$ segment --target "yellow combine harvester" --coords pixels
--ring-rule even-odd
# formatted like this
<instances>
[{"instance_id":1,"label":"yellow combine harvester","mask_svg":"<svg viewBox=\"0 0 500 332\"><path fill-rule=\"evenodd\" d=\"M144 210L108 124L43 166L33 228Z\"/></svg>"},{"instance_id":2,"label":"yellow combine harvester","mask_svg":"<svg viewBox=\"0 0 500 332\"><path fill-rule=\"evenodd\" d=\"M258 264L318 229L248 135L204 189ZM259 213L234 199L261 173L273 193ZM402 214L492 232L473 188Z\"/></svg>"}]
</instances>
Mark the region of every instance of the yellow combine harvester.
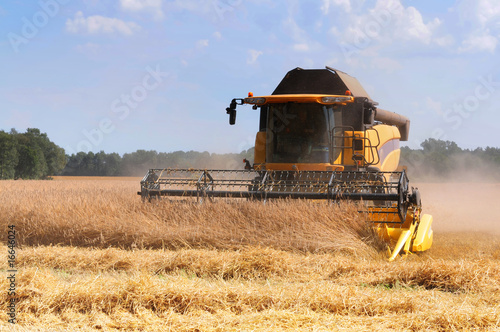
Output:
<instances>
[{"instance_id":1,"label":"yellow combine harvester","mask_svg":"<svg viewBox=\"0 0 500 332\"><path fill-rule=\"evenodd\" d=\"M363 212L374 225L380 235L391 243L390 260L394 260L399 253L421 252L430 248L433 239L432 216L421 213L421 201L418 189L410 188L406 172L399 164L400 155L399 142L408 140L410 122L408 118L379 108L356 79L340 71L327 67L323 69L307 70L296 68L287 73L271 96L253 96L250 92L248 98L234 99L226 110L231 125L235 124L237 105L251 104L255 110L260 110L259 130L256 136L254 165L247 160L245 170L150 169L141 182L141 196L145 199L162 196L194 196L200 199L216 197L232 197L264 200L280 198L326 200L330 201L347 200L363 201Z\"/></svg>"}]
</instances>

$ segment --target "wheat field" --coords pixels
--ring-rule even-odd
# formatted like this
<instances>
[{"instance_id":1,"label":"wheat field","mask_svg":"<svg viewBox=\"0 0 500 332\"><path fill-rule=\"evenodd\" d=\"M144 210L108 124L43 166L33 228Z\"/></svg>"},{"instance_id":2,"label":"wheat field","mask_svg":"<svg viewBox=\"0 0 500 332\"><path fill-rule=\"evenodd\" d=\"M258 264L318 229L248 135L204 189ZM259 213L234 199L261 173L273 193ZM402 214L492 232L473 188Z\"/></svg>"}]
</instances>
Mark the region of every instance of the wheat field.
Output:
<instances>
[{"instance_id":1,"label":"wheat field","mask_svg":"<svg viewBox=\"0 0 500 332\"><path fill-rule=\"evenodd\" d=\"M0 330L35 331L391 331L500 331L500 227L495 202L500 190L497 184L466 184L469 196L463 200L462 184L422 184L420 188L427 213L434 214L435 244L429 252L387 262L383 244L351 204L330 205L301 201L266 202L232 201L200 204L182 200L143 203L137 195L139 178L57 178L52 181L0 181L0 216L2 249L7 257L7 228L15 224L17 245L16 272L16 325L10 324L6 309L0 311ZM9 281L2 277L1 307L7 308ZM8 271L7 258L0 262L1 271ZM482 210L489 206L489 215Z\"/></svg>"}]
</instances>

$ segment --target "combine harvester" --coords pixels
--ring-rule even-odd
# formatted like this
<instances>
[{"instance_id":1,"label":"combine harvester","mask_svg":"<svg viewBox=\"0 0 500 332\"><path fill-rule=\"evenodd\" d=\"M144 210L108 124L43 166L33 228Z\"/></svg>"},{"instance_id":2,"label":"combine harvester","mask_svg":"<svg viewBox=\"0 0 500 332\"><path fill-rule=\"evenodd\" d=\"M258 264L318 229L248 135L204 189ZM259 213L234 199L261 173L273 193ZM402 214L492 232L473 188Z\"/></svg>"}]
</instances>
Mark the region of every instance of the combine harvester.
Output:
<instances>
[{"instance_id":1,"label":"combine harvester","mask_svg":"<svg viewBox=\"0 0 500 332\"><path fill-rule=\"evenodd\" d=\"M408 118L379 108L356 79L340 71L327 67L323 69L307 70L296 68L287 73L272 95L255 97L251 92L247 98L233 99L226 110L231 125L235 125L237 105L251 104L254 110L260 110L259 130L256 135L254 165L245 159L245 170L157 169L150 169L141 182L141 195L144 200L165 196L192 196L202 200L217 197L245 198L259 200L283 198L325 200L330 201L349 200L362 201L363 213L373 224L379 234L391 244L389 260L393 260L400 254L425 251L432 246L433 233L431 228L432 216L421 213L421 201L418 189L411 188L404 168L399 166L400 153L399 142L408 140L410 122Z\"/></svg>"}]
</instances>

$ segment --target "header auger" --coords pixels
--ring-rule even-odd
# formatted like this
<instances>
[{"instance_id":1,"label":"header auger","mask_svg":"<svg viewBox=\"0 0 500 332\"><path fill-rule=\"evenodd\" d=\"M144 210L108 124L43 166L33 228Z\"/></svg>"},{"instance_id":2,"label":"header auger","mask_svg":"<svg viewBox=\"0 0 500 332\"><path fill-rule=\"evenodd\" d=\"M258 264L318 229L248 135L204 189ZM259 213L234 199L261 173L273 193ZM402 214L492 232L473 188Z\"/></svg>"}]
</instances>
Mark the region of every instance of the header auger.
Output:
<instances>
[{"instance_id":1,"label":"header auger","mask_svg":"<svg viewBox=\"0 0 500 332\"><path fill-rule=\"evenodd\" d=\"M380 235L391 243L390 260L394 260L400 253L420 252L429 249L432 244L432 216L421 214L421 202L419 190L411 187L405 170L399 166L400 151L398 142L408 140L410 121L404 116L380 109L356 79L340 71L327 67L323 69L306 70L298 68L289 71L271 95L254 97L250 92L247 98L233 99L226 110L231 125L235 124L237 105L251 104L255 110L260 110L259 130L256 135L254 163L246 162L245 170L150 169L141 182L141 197L147 199L162 196L191 196L200 199L210 199L215 197L244 198L263 200L281 198L325 200L329 201L348 200L362 201L363 211Z\"/></svg>"}]
</instances>

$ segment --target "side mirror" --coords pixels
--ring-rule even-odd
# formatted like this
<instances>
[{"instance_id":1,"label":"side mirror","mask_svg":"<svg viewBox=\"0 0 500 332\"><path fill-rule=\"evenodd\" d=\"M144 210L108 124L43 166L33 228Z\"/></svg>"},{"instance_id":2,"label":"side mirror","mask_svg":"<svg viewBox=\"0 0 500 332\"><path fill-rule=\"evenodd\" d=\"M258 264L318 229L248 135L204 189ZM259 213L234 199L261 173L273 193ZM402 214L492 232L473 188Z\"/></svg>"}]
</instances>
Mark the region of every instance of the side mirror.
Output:
<instances>
[{"instance_id":1,"label":"side mirror","mask_svg":"<svg viewBox=\"0 0 500 332\"><path fill-rule=\"evenodd\" d=\"M236 121L236 114L237 100L235 99L234 98L231 102L229 107L227 108L226 109L226 114L229 114L229 123L230 125L234 125Z\"/></svg>"},{"instance_id":2,"label":"side mirror","mask_svg":"<svg viewBox=\"0 0 500 332\"><path fill-rule=\"evenodd\" d=\"M376 105L378 105L378 103L372 101L367 99L364 100L363 107L364 111L363 112L363 124L366 125L373 125L375 120Z\"/></svg>"},{"instance_id":3,"label":"side mirror","mask_svg":"<svg viewBox=\"0 0 500 332\"><path fill-rule=\"evenodd\" d=\"M234 125L236 121L236 109L227 109L227 111L229 115L229 123L230 125Z\"/></svg>"},{"instance_id":4,"label":"side mirror","mask_svg":"<svg viewBox=\"0 0 500 332\"><path fill-rule=\"evenodd\" d=\"M374 121L375 112L374 112L373 108L368 108L370 109L365 109L364 112L363 121L365 125L373 125Z\"/></svg>"}]
</instances>

